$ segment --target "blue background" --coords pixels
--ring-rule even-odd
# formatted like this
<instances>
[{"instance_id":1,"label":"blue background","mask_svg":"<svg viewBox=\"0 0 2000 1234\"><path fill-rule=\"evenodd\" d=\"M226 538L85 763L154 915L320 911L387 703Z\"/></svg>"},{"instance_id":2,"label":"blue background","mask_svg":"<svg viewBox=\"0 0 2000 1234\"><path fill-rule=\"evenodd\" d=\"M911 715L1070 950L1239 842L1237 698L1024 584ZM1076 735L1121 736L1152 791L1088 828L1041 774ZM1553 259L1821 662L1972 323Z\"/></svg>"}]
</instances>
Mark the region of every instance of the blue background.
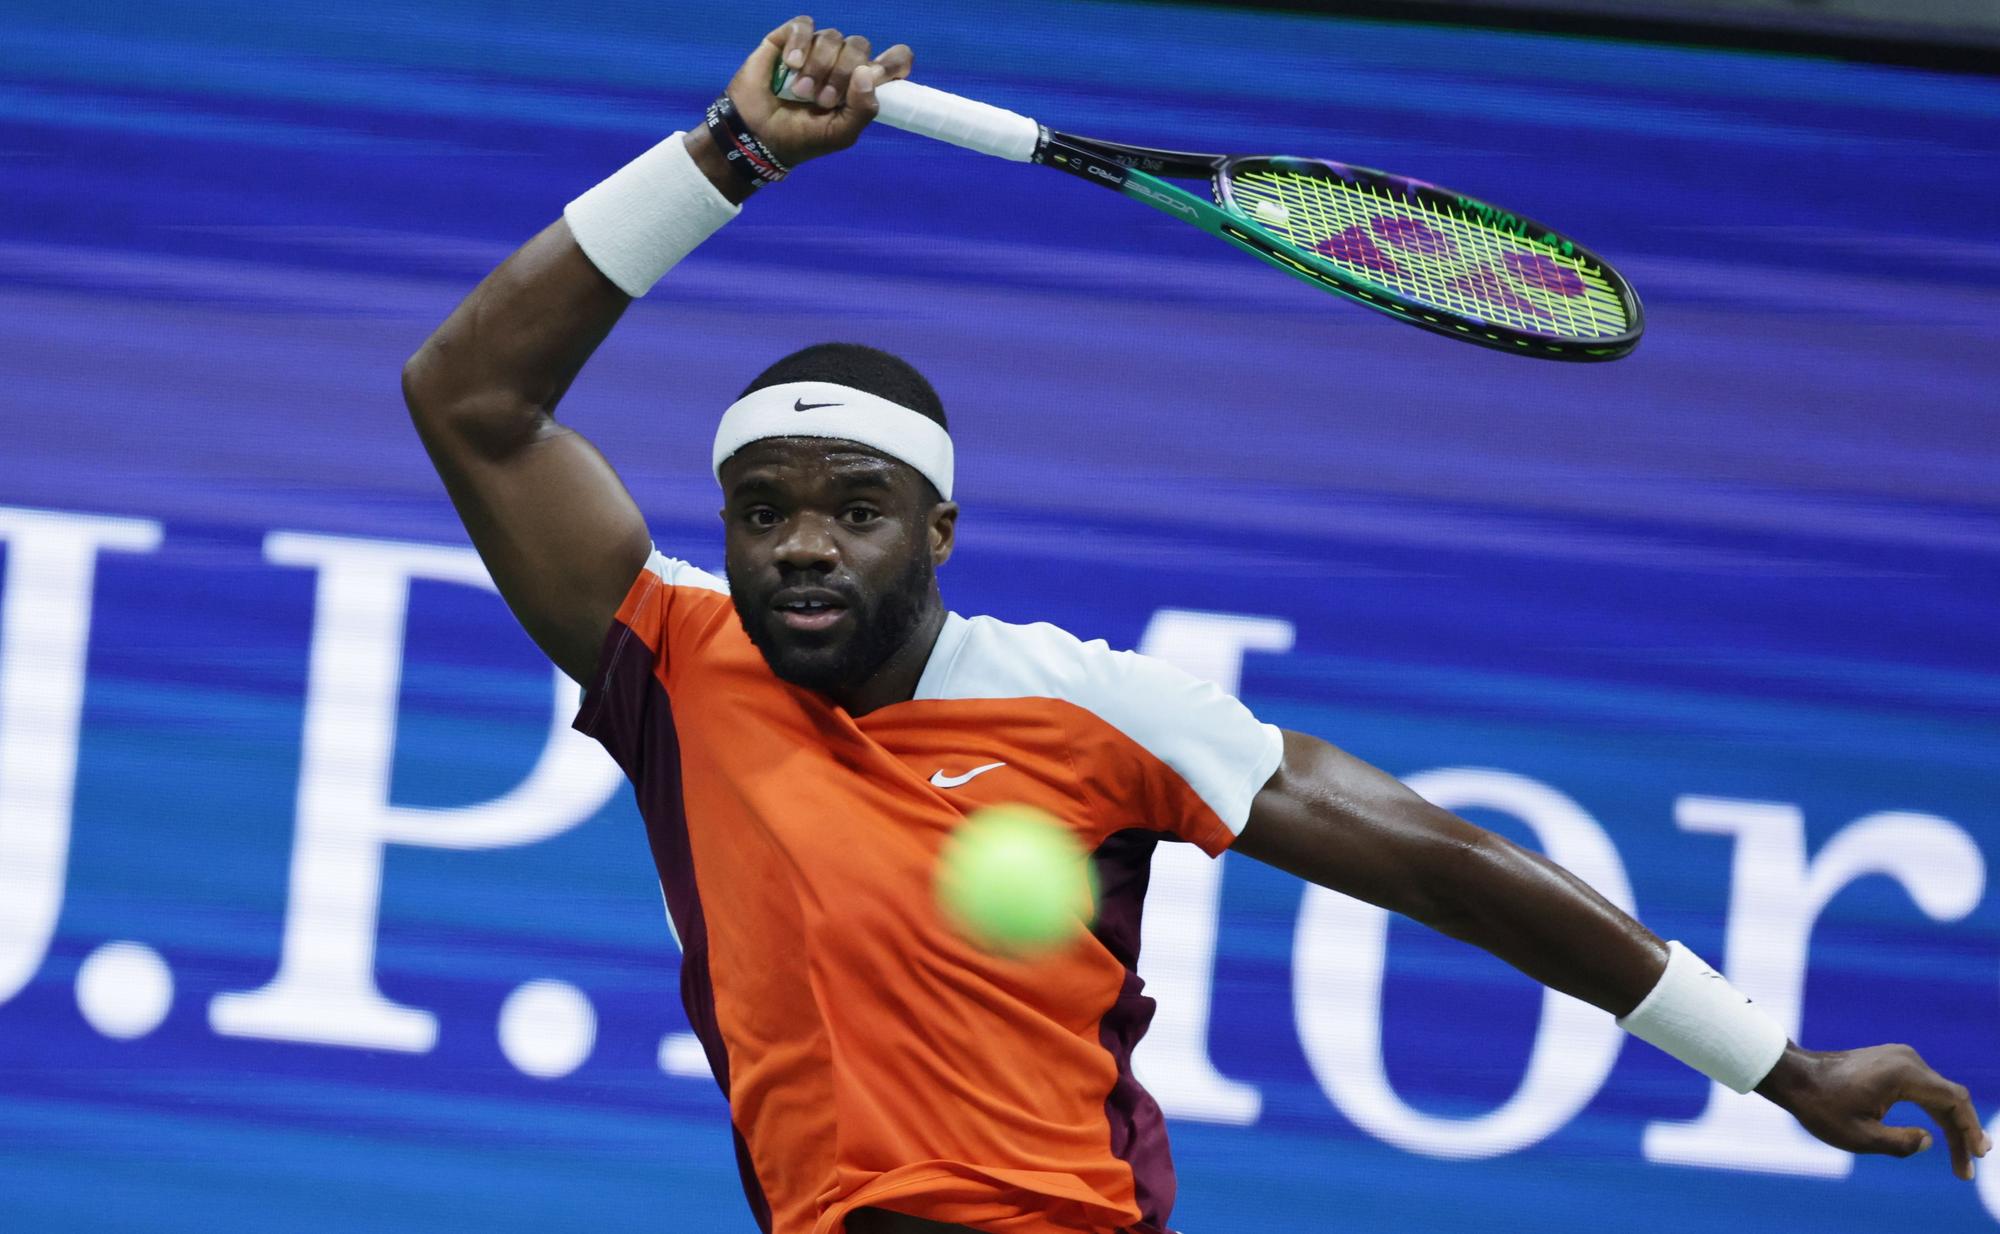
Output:
<instances>
[{"instance_id":1,"label":"blue background","mask_svg":"<svg viewBox=\"0 0 2000 1234\"><path fill-rule=\"evenodd\" d=\"M1325 297L1111 193L882 131L770 192L629 314L563 405L621 470L667 550L711 566L721 557L706 451L715 413L769 359L829 337L887 346L929 373L950 408L960 454L961 546L944 579L951 605L1131 645L1162 606L1274 616L1297 626L1294 651L1249 656L1240 692L1264 719L1324 736L1401 775L1439 766L1498 767L1560 788L1610 832L1653 927L1721 959L1731 844L1674 827L1680 793L1798 803L1815 847L1853 818L1891 808L1940 814L2000 857L2000 435L1996 431L2000 83L1756 54L1184 8L1015 1L975 6L855 3L827 20L917 49L918 77L1084 132L1165 146L1314 153L1426 177L1563 225L1624 269L1647 302L1650 334L1632 359L1601 367L1544 365L1447 343ZM587 186L699 112L761 33L791 13L725 4L57 4L25 0L0 13L0 504L160 520L161 548L100 559L66 901L38 977L0 1010L0 1228L26 1230L748 1230L714 1086L656 1068L659 1037L685 1027L642 833L627 797L555 840L487 853L393 849L384 878L378 973L387 995L438 1011L438 1047L416 1056L220 1037L207 1025L208 998L270 980L284 919L313 598L313 575L262 559L270 530L464 543L397 396L399 365L479 277ZM1290 953L1298 884L1235 857L1227 860L1211 1049L1218 1068L1264 1093L1255 1126L1177 1123L1181 1226L1197 1234L1317 1229L1982 1229L1993 1220L1940 1159L1865 1160L1838 1182L1647 1164L1642 1128L1702 1108L1702 1079L1635 1045L1585 1112L1535 1148L1483 1162L1446 1162L1383 1145L1344 1119L1305 1065L1292 1019ZM1812 936L1805 1045L1910 1040L1993 1109L2000 912L1933 924L1884 878L1841 892ZM546 669L490 594L423 584L413 594L393 793L400 804L452 806L494 797L527 771L546 729ZM1439 1115L1490 1110L1519 1080L1538 993L1482 956L1398 925L1383 1010L1387 1066L1406 1102ZM545 975L583 988L600 1017L596 1051L572 1076L535 1081L505 1062L493 1026L508 990ZM172 966L177 999L158 1031L126 1043L93 1032L74 1001L81 959L108 938L143 940Z\"/></svg>"}]
</instances>

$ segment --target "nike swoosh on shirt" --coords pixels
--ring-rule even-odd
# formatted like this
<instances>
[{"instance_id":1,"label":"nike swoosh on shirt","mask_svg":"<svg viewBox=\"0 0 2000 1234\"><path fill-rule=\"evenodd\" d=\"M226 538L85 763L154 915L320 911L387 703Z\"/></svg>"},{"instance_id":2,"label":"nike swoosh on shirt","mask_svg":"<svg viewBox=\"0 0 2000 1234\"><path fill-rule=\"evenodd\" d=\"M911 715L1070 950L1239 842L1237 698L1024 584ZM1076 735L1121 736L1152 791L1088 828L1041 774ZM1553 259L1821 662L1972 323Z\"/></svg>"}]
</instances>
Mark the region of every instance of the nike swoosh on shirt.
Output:
<instances>
[{"instance_id":1,"label":"nike swoosh on shirt","mask_svg":"<svg viewBox=\"0 0 2000 1234\"><path fill-rule=\"evenodd\" d=\"M827 407L845 405L837 402L814 403L810 404L804 403L802 399L795 399L794 412L802 412Z\"/></svg>"},{"instance_id":2,"label":"nike swoosh on shirt","mask_svg":"<svg viewBox=\"0 0 2000 1234\"><path fill-rule=\"evenodd\" d=\"M976 777L992 770L1005 766L1005 762L995 762L975 768L965 773L955 776L946 776L942 768L936 771L929 780L932 785L943 788L952 788L961 786Z\"/></svg>"}]
</instances>

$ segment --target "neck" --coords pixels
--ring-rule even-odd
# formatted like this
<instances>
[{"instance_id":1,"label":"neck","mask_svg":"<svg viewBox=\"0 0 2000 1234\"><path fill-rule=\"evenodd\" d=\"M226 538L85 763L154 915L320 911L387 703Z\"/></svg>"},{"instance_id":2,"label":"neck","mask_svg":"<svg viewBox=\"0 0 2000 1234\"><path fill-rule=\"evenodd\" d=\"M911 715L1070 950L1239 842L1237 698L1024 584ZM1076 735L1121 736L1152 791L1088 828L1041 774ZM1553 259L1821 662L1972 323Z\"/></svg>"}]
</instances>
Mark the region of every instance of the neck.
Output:
<instances>
[{"instance_id":1,"label":"neck","mask_svg":"<svg viewBox=\"0 0 2000 1234\"><path fill-rule=\"evenodd\" d=\"M828 692L828 697L855 717L882 707L911 700L921 678L946 617L946 611L940 599L933 595L933 602L913 636L866 680L852 688Z\"/></svg>"}]
</instances>

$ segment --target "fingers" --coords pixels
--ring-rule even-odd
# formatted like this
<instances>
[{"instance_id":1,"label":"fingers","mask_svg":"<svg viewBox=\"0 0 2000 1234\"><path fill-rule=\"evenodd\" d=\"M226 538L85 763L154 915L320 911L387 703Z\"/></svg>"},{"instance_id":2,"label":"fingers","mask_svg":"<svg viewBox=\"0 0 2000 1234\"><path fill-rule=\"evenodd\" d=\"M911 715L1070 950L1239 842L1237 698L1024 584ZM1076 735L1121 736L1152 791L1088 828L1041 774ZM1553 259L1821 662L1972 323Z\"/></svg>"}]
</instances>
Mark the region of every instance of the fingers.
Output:
<instances>
[{"instance_id":1,"label":"fingers","mask_svg":"<svg viewBox=\"0 0 2000 1234\"><path fill-rule=\"evenodd\" d=\"M746 60L731 85L744 84L744 88L730 90L740 109L748 104L753 113L762 113L763 86L771 80L778 63L792 64L793 60L801 57L813 33L812 17L802 15L780 25L768 33Z\"/></svg>"},{"instance_id":2,"label":"fingers","mask_svg":"<svg viewBox=\"0 0 2000 1234\"><path fill-rule=\"evenodd\" d=\"M1921 1127L1891 1126L1866 1121L1857 1128L1856 1137L1859 1142L1854 1151L1874 1153L1898 1157L1908 1157L1927 1150L1932 1146L1932 1136Z\"/></svg>"},{"instance_id":3,"label":"fingers","mask_svg":"<svg viewBox=\"0 0 2000 1234\"><path fill-rule=\"evenodd\" d=\"M765 36L765 43L773 47L775 55L788 67L795 69L802 67L804 62L804 51L813 33L814 21L809 15L801 15L782 24Z\"/></svg>"},{"instance_id":4,"label":"fingers","mask_svg":"<svg viewBox=\"0 0 2000 1234\"><path fill-rule=\"evenodd\" d=\"M910 76L913 66L913 52L907 44L897 44L875 57L874 63L882 70L875 84L879 85L881 81L903 79Z\"/></svg>"},{"instance_id":5,"label":"fingers","mask_svg":"<svg viewBox=\"0 0 2000 1234\"><path fill-rule=\"evenodd\" d=\"M767 77L779 62L796 69L803 61L803 51L813 34L813 19L809 16L801 15L781 24L766 35L763 41L747 62Z\"/></svg>"},{"instance_id":6,"label":"fingers","mask_svg":"<svg viewBox=\"0 0 2000 1234\"><path fill-rule=\"evenodd\" d=\"M851 146L879 110L874 90L884 81L908 75L912 59L910 48L899 44L876 58L868 39L817 26L810 16L801 15L771 30L732 80L729 91L739 111L780 160L791 165ZM781 94L774 97L768 87L779 67L789 70L789 78Z\"/></svg>"},{"instance_id":7,"label":"fingers","mask_svg":"<svg viewBox=\"0 0 2000 1234\"><path fill-rule=\"evenodd\" d=\"M807 100L822 108L831 108L839 102L840 92L833 89L830 81L842 59L846 41L837 29L823 28L813 34L797 79L793 82L790 91L795 97ZM845 85L845 73L841 84Z\"/></svg>"},{"instance_id":8,"label":"fingers","mask_svg":"<svg viewBox=\"0 0 2000 1234\"><path fill-rule=\"evenodd\" d=\"M877 70L866 77L866 94L883 81L909 77L914 56L907 44L897 44L870 60L870 42L863 36L842 36L837 29L818 29L810 15L800 15L771 30L753 56L750 63L767 74L780 62L795 74L785 93L788 97L811 103L823 109L855 103L855 75L865 66Z\"/></svg>"},{"instance_id":9,"label":"fingers","mask_svg":"<svg viewBox=\"0 0 2000 1234\"><path fill-rule=\"evenodd\" d=\"M1935 1121L1949 1145L1954 1173L1969 1182L1975 1175L1974 1159L1985 1155L1990 1147L1990 1139L1985 1132L1965 1086L1948 1080L1927 1065L1915 1050L1903 1046L1904 1072L1897 1087L1897 1099L1914 1101Z\"/></svg>"},{"instance_id":10,"label":"fingers","mask_svg":"<svg viewBox=\"0 0 2000 1234\"><path fill-rule=\"evenodd\" d=\"M1937 1083L1930 1091L1913 1099L1933 1118L1943 1133L1950 1148L1954 1173L1967 1181L1975 1176L1974 1159L1985 1155L1990 1147L1990 1139L1986 1136L1965 1087L1944 1080L1933 1072L1928 1077Z\"/></svg>"},{"instance_id":11,"label":"fingers","mask_svg":"<svg viewBox=\"0 0 2000 1234\"><path fill-rule=\"evenodd\" d=\"M847 97L853 74L867 67L870 53L869 41L861 36L849 36L844 39L837 58L815 100L822 108L834 107Z\"/></svg>"},{"instance_id":12,"label":"fingers","mask_svg":"<svg viewBox=\"0 0 2000 1234\"><path fill-rule=\"evenodd\" d=\"M873 119L880 108L874 91L884 77L883 71L879 65L871 62L853 69L845 96L845 106L848 111L858 115L865 122Z\"/></svg>"}]
</instances>

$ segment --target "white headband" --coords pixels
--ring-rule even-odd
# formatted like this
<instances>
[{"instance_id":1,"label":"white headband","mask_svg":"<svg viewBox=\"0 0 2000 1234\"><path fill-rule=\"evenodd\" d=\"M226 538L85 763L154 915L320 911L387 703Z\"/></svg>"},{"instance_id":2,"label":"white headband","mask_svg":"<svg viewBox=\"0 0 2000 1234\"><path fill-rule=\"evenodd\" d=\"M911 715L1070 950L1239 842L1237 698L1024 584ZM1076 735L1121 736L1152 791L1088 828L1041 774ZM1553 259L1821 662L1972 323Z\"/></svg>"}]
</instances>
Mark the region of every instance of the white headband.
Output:
<instances>
[{"instance_id":1,"label":"white headband","mask_svg":"<svg viewBox=\"0 0 2000 1234\"><path fill-rule=\"evenodd\" d=\"M952 499L954 454L951 438L944 428L919 412L871 393L829 382L803 381L763 387L734 402L723 414L714 442L711 462L719 482L722 463L747 444L769 438L802 436L852 440L911 466L931 482L944 500Z\"/></svg>"}]
</instances>

